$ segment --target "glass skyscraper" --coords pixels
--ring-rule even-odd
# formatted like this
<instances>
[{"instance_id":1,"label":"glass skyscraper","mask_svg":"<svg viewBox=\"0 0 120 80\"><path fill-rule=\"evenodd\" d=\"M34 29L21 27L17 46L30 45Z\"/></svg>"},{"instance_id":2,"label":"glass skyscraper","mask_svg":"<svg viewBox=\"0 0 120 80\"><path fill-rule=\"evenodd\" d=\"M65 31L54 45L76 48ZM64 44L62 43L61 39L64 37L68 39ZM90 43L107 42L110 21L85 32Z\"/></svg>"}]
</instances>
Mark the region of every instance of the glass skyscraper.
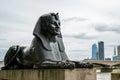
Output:
<instances>
[{"instance_id":1,"label":"glass skyscraper","mask_svg":"<svg viewBox=\"0 0 120 80\"><path fill-rule=\"evenodd\" d=\"M117 46L118 55L118 59L120 62L120 45Z\"/></svg>"},{"instance_id":2,"label":"glass skyscraper","mask_svg":"<svg viewBox=\"0 0 120 80\"><path fill-rule=\"evenodd\" d=\"M117 61L118 59L117 60L118 57L116 53L116 48L114 46L114 52L113 57L113 61Z\"/></svg>"},{"instance_id":3,"label":"glass skyscraper","mask_svg":"<svg viewBox=\"0 0 120 80\"><path fill-rule=\"evenodd\" d=\"M102 41L98 42L98 60L104 60L104 43L105 42Z\"/></svg>"},{"instance_id":4,"label":"glass skyscraper","mask_svg":"<svg viewBox=\"0 0 120 80\"><path fill-rule=\"evenodd\" d=\"M92 58L93 60L97 60L97 45L94 43L92 46Z\"/></svg>"}]
</instances>

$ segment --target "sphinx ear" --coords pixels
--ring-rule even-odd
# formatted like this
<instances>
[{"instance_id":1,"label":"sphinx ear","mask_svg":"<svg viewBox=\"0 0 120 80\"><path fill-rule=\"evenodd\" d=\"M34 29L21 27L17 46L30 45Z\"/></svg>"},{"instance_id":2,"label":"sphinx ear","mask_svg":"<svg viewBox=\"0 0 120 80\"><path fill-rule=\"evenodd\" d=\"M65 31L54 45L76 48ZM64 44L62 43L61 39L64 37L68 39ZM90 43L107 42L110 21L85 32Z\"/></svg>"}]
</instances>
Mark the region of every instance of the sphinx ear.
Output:
<instances>
[{"instance_id":1,"label":"sphinx ear","mask_svg":"<svg viewBox=\"0 0 120 80\"><path fill-rule=\"evenodd\" d=\"M59 13L56 13L56 15L59 15Z\"/></svg>"},{"instance_id":2,"label":"sphinx ear","mask_svg":"<svg viewBox=\"0 0 120 80\"><path fill-rule=\"evenodd\" d=\"M56 13L56 19L59 20L59 13Z\"/></svg>"}]
</instances>

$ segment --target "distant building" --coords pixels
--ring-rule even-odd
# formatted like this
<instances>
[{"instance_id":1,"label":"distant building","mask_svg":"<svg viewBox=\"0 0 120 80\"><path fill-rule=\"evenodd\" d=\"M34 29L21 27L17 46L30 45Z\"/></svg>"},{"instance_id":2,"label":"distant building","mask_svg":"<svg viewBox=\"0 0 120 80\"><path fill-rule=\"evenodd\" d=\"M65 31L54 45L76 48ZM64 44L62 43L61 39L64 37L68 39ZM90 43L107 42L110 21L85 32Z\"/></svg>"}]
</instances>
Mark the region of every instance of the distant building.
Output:
<instances>
[{"instance_id":1,"label":"distant building","mask_svg":"<svg viewBox=\"0 0 120 80\"><path fill-rule=\"evenodd\" d=\"M99 60L99 55L97 51L97 60Z\"/></svg>"},{"instance_id":2,"label":"distant building","mask_svg":"<svg viewBox=\"0 0 120 80\"><path fill-rule=\"evenodd\" d=\"M104 60L104 43L105 42L102 41L98 42L98 60Z\"/></svg>"},{"instance_id":3,"label":"distant building","mask_svg":"<svg viewBox=\"0 0 120 80\"><path fill-rule=\"evenodd\" d=\"M113 61L117 61L118 60L118 56L116 55L117 56L113 56Z\"/></svg>"},{"instance_id":4,"label":"distant building","mask_svg":"<svg viewBox=\"0 0 120 80\"><path fill-rule=\"evenodd\" d=\"M113 61L117 61L118 59L117 60L118 57L116 53L116 48L114 46L114 52L113 57Z\"/></svg>"},{"instance_id":5,"label":"distant building","mask_svg":"<svg viewBox=\"0 0 120 80\"><path fill-rule=\"evenodd\" d=\"M118 56L118 60L120 60L120 44L118 47L117 45Z\"/></svg>"},{"instance_id":6,"label":"distant building","mask_svg":"<svg viewBox=\"0 0 120 80\"><path fill-rule=\"evenodd\" d=\"M92 46L92 58L93 60L97 60L97 45L94 43Z\"/></svg>"},{"instance_id":7,"label":"distant building","mask_svg":"<svg viewBox=\"0 0 120 80\"><path fill-rule=\"evenodd\" d=\"M106 59L104 60L111 61L111 58L104 58Z\"/></svg>"}]
</instances>

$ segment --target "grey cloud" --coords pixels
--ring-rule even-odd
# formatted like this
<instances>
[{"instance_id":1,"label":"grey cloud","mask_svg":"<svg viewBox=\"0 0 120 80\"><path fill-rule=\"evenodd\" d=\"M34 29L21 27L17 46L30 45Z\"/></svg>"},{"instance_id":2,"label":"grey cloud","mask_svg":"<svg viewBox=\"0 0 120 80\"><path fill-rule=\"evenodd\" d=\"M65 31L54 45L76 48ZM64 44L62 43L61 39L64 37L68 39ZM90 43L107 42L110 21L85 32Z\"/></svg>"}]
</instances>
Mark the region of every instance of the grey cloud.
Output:
<instances>
[{"instance_id":1,"label":"grey cloud","mask_svg":"<svg viewBox=\"0 0 120 80\"><path fill-rule=\"evenodd\" d=\"M8 33L10 30L10 32L14 31L19 32L23 32L27 33L33 30L30 29L32 29L34 25L32 26L31 26L33 23L31 19L29 18L31 17L29 17L24 14L19 13L15 11L14 12L12 11L8 11L10 10L6 11L0 10L0 35L2 35L4 33Z\"/></svg>"},{"instance_id":2,"label":"grey cloud","mask_svg":"<svg viewBox=\"0 0 120 80\"><path fill-rule=\"evenodd\" d=\"M111 48L116 47L117 47L118 44L114 43L110 43L106 45L109 47L113 47Z\"/></svg>"},{"instance_id":3,"label":"grey cloud","mask_svg":"<svg viewBox=\"0 0 120 80\"><path fill-rule=\"evenodd\" d=\"M0 24L0 36L5 35L9 36L8 32L9 33L15 32L19 33L18 32L24 33L22 32L27 33L29 32L29 28L28 27L24 27L24 26L23 24L21 28L21 25L17 24L12 25L11 23L10 26L7 24ZM25 28L22 28L23 27ZM28 28L28 29L27 30L27 28Z\"/></svg>"},{"instance_id":4,"label":"grey cloud","mask_svg":"<svg viewBox=\"0 0 120 80\"><path fill-rule=\"evenodd\" d=\"M1 41L7 40L8 39L0 38L0 42Z\"/></svg>"},{"instance_id":5,"label":"grey cloud","mask_svg":"<svg viewBox=\"0 0 120 80\"><path fill-rule=\"evenodd\" d=\"M77 35L63 35L66 37L71 37L79 39L85 39L85 40L89 39L93 39L97 38L97 36L89 35L88 35L85 33L81 33Z\"/></svg>"},{"instance_id":6,"label":"grey cloud","mask_svg":"<svg viewBox=\"0 0 120 80\"><path fill-rule=\"evenodd\" d=\"M6 11L0 11L0 16L1 18L0 19L1 23L8 23L8 24L12 23L25 24L30 24L31 23L29 19L27 19L27 17L18 13L14 12L10 11L12 12Z\"/></svg>"},{"instance_id":7,"label":"grey cloud","mask_svg":"<svg viewBox=\"0 0 120 80\"><path fill-rule=\"evenodd\" d=\"M89 19L86 18L78 17L70 17L72 18L68 18L61 20L65 22L73 21L77 22L81 21L85 21Z\"/></svg>"},{"instance_id":8,"label":"grey cloud","mask_svg":"<svg viewBox=\"0 0 120 80\"><path fill-rule=\"evenodd\" d=\"M98 36L90 36L85 33L84 33L77 35L73 36L73 37L81 39L93 39L97 37Z\"/></svg>"},{"instance_id":9,"label":"grey cloud","mask_svg":"<svg viewBox=\"0 0 120 80\"><path fill-rule=\"evenodd\" d=\"M120 33L120 25L112 24L106 25L108 24L97 24L96 26L95 24L95 29L100 32L113 32Z\"/></svg>"},{"instance_id":10,"label":"grey cloud","mask_svg":"<svg viewBox=\"0 0 120 80\"><path fill-rule=\"evenodd\" d=\"M89 50L87 50L68 50L71 52L85 52Z\"/></svg>"},{"instance_id":11,"label":"grey cloud","mask_svg":"<svg viewBox=\"0 0 120 80\"><path fill-rule=\"evenodd\" d=\"M109 47L115 47L115 45L109 44L111 45L106 45Z\"/></svg>"}]
</instances>

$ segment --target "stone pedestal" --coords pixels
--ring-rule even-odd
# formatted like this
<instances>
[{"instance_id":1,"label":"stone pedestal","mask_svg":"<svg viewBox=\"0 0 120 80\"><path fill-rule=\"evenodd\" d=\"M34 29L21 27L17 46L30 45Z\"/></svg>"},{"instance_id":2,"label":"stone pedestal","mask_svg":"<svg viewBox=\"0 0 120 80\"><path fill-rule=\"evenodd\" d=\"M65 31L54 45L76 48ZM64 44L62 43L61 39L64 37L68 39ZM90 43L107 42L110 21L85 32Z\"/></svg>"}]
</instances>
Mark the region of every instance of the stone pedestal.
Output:
<instances>
[{"instance_id":1,"label":"stone pedestal","mask_svg":"<svg viewBox=\"0 0 120 80\"><path fill-rule=\"evenodd\" d=\"M111 73L111 80L120 80L120 73Z\"/></svg>"},{"instance_id":2,"label":"stone pedestal","mask_svg":"<svg viewBox=\"0 0 120 80\"><path fill-rule=\"evenodd\" d=\"M0 80L96 80L96 70L94 69L87 69L81 68L83 69L38 69L34 70L36 69L21 70L0 70Z\"/></svg>"}]
</instances>

